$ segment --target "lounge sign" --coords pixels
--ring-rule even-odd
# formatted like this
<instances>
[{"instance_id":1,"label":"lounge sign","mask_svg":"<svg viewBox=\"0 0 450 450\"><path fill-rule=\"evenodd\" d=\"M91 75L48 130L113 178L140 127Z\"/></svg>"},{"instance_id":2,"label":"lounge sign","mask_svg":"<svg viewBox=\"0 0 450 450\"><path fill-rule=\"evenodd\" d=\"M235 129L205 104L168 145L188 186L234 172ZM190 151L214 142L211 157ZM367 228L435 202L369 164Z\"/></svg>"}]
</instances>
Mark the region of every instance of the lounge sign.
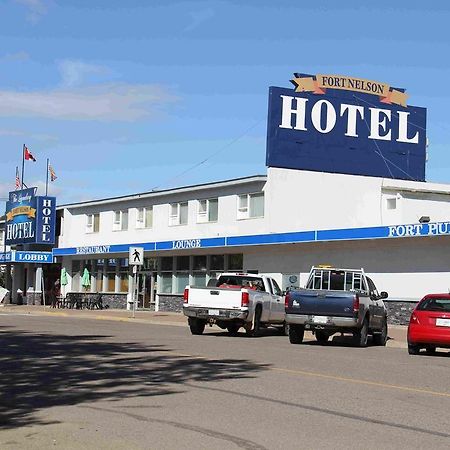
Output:
<instances>
[{"instance_id":1,"label":"lounge sign","mask_svg":"<svg viewBox=\"0 0 450 450\"><path fill-rule=\"evenodd\" d=\"M38 244L54 244L55 240L56 210L56 200L54 197L42 196L36 196L37 187L15 191L9 193L9 200L6 206L6 230L5 241L6 245L27 244L35 243Z\"/></svg>"},{"instance_id":2,"label":"lounge sign","mask_svg":"<svg viewBox=\"0 0 450 450\"><path fill-rule=\"evenodd\" d=\"M403 89L392 87L385 83L358 78L335 75L311 75L295 74L293 79L294 89L271 87L269 91L269 103L266 166L325 172L372 176L420 181L425 181L426 137L426 109L406 105L407 96Z\"/></svg>"}]
</instances>

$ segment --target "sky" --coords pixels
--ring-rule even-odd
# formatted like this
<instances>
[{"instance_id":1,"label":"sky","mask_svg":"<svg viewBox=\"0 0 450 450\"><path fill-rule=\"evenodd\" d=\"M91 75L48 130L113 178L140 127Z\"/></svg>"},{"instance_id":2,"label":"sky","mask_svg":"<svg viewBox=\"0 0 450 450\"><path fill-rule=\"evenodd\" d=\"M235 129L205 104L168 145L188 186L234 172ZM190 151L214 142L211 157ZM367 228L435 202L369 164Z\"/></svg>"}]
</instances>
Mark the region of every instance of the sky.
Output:
<instances>
[{"instance_id":1,"label":"sky","mask_svg":"<svg viewBox=\"0 0 450 450\"><path fill-rule=\"evenodd\" d=\"M47 157L59 178L50 185L50 192L61 204L235 178L266 173L265 159L268 86L292 87L290 80L294 72L340 74L375 80L407 89L409 104L427 108L428 159L426 173L427 181L450 183L450 89L447 85L450 78L450 1L380 0L373 2L349 1L250 0L246 1L98 0L0 0L0 204L14 186L16 166L22 166L22 147L25 143L37 160L25 164L25 183L44 193Z\"/></svg>"}]
</instances>

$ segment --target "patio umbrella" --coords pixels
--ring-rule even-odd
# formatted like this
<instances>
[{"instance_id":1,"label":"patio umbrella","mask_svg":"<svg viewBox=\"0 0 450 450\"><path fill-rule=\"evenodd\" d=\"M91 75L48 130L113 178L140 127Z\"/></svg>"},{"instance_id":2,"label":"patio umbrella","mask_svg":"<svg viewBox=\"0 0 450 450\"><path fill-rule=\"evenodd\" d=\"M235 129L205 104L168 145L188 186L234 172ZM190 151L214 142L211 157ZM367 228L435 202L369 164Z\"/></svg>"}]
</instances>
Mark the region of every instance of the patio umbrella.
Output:
<instances>
[{"instance_id":1,"label":"patio umbrella","mask_svg":"<svg viewBox=\"0 0 450 450\"><path fill-rule=\"evenodd\" d=\"M90 274L88 269L86 268L85 268L83 273L81 281L81 285L87 290L87 288L91 285L90 280Z\"/></svg>"},{"instance_id":2,"label":"patio umbrella","mask_svg":"<svg viewBox=\"0 0 450 450\"><path fill-rule=\"evenodd\" d=\"M60 282L62 286L64 286L68 284L68 279L67 272L65 268L62 268L60 278Z\"/></svg>"},{"instance_id":3,"label":"patio umbrella","mask_svg":"<svg viewBox=\"0 0 450 450\"><path fill-rule=\"evenodd\" d=\"M62 268L60 276L60 283L63 288L64 292L65 290L65 288L64 288L68 283L68 277L67 272L65 268Z\"/></svg>"}]
</instances>

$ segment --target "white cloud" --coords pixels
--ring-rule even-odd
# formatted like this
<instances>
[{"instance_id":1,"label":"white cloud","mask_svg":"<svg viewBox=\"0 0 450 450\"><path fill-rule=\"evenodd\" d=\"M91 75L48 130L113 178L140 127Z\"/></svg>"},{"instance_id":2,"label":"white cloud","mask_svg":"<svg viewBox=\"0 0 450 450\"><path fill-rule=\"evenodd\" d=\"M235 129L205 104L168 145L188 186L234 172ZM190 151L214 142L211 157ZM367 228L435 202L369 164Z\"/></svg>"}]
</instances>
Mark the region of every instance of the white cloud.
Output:
<instances>
[{"instance_id":1,"label":"white cloud","mask_svg":"<svg viewBox=\"0 0 450 450\"><path fill-rule=\"evenodd\" d=\"M44 0L15 0L15 2L22 5L26 7L28 11L27 16L27 20L33 23L37 23L41 18L43 16L47 13L48 7L48 2Z\"/></svg>"},{"instance_id":2,"label":"white cloud","mask_svg":"<svg viewBox=\"0 0 450 450\"><path fill-rule=\"evenodd\" d=\"M11 91L0 91L0 116L15 117L34 117L64 120L131 121L154 115L168 104L178 100L175 96L171 94L162 86L147 84L135 85L120 83L93 86L85 88L59 89L44 91L29 92Z\"/></svg>"},{"instance_id":3,"label":"white cloud","mask_svg":"<svg viewBox=\"0 0 450 450\"><path fill-rule=\"evenodd\" d=\"M58 63L58 67L61 74L62 80L62 86L70 88L81 85L89 75L97 75L106 74L110 72L108 68L103 66L86 63L80 60L63 60Z\"/></svg>"},{"instance_id":4,"label":"white cloud","mask_svg":"<svg viewBox=\"0 0 450 450\"><path fill-rule=\"evenodd\" d=\"M8 53L1 57L0 56L0 61L18 61L20 62L25 61L30 59L30 55L27 52L23 51L17 51L19 52L12 53Z\"/></svg>"},{"instance_id":5,"label":"white cloud","mask_svg":"<svg viewBox=\"0 0 450 450\"><path fill-rule=\"evenodd\" d=\"M214 10L210 8L201 10L197 11L194 11L190 13L191 19L191 23L183 30L186 31L191 31L195 29L202 24L212 18L215 14Z\"/></svg>"}]
</instances>

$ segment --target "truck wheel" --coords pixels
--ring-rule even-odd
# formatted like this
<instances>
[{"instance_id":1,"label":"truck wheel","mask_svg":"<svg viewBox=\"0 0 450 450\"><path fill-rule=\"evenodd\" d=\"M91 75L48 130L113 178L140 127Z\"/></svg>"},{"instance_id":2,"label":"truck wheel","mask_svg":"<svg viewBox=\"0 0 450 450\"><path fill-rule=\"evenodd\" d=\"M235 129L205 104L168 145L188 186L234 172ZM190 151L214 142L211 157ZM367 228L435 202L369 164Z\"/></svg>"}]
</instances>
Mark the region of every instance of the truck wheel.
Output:
<instances>
[{"instance_id":1,"label":"truck wheel","mask_svg":"<svg viewBox=\"0 0 450 450\"><path fill-rule=\"evenodd\" d=\"M289 340L291 344L301 344L303 340L304 334L304 327L300 325L289 324Z\"/></svg>"},{"instance_id":2,"label":"truck wheel","mask_svg":"<svg viewBox=\"0 0 450 450\"><path fill-rule=\"evenodd\" d=\"M237 336L240 325L233 323L228 325L227 324L227 328L229 335L233 336Z\"/></svg>"},{"instance_id":3,"label":"truck wheel","mask_svg":"<svg viewBox=\"0 0 450 450\"><path fill-rule=\"evenodd\" d=\"M262 310L261 306L258 305L255 311L253 324L253 328L251 331L251 336L256 337L260 336L261 332L261 318Z\"/></svg>"},{"instance_id":4,"label":"truck wheel","mask_svg":"<svg viewBox=\"0 0 450 450\"><path fill-rule=\"evenodd\" d=\"M287 336L288 334L289 325L288 325L285 321L282 326L276 326L276 328L280 335Z\"/></svg>"},{"instance_id":5,"label":"truck wheel","mask_svg":"<svg viewBox=\"0 0 450 450\"><path fill-rule=\"evenodd\" d=\"M354 344L359 347L367 347L369 322L367 316L364 319L363 324L361 328L354 332Z\"/></svg>"},{"instance_id":6,"label":"truck wheel","mask_svg":"<svg viewBox=\"0 0 450 450\"><path fill-rule=\"evenodd\" d=\"M387 318L385 317L383 321L383 323L381 333L374 333L373 336L373 341L374 345L381 346L386 346L386 345L388 338L388 331Z\"/></svg>"},{"instance_id":7,"label":"truck wheel","mask_svg":"<svg viewBox=\"0 0 450 450\"><path fill-rule=\"evenodd\" d=\"M328 342L329 336L326 332L322 331L316 331L315 333L316 339L322 345Z\"/></svg>"},{"instance_id":8,"label":"truck wheel","mask_svg":"<svg viewBox=\"0 0 450 450\"><path fill-rule=\"evenodd\" d=\"M193 318L191 316L188 320L189 325L192 335L202 335L204 331L206 323L204 320L201 320L197 318Z\"/></svg>"}]
</instances>

